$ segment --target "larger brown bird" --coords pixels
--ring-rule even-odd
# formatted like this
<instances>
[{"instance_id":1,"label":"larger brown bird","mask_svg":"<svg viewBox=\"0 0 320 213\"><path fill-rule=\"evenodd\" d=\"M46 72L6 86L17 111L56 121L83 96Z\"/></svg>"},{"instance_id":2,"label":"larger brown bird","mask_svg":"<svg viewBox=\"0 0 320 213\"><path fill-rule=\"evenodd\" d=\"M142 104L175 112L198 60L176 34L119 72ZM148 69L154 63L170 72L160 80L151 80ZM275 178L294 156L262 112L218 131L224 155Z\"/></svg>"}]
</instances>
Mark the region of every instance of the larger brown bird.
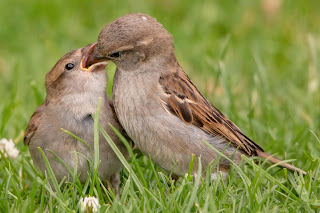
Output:
<instances>
[{"instance_id":1,"label":"larger brown bird","mask_svg":"<svg viewBox=\"0 0 320 213\"><path fill-rule=\"evenodd\" d=\"M38 147L45 151L57 180L60 182L69 173L65 166L59 162L55 160L55 156L47 150L54 152L59 157L71 168L77 167L77 171L80 175L80 180L83 184L86 181L89 171L87 159L92 160L92 155L90 149L84 144L61 130L61 128L68 130L86 142L94 152L94 121L92 115L96 113L99 96L101 99L101 107L99 120L103 128L106 130L123 154L128 158L128 153L125 147L108 125L110 123L123 133L123 130L118 121L114 111L112 101L106 96L106 87L107 81L105 73L105 68L108 63L104 61L93 64L88 68L86 68L86 61L96 44L96 42L83 48L74 50L68 53L61 58L46 76L45 80L47 95L45 101L35 112L32 116L26 130L25 134L24 143L29 146L31 156L35 165L45 172L46 168L44 161ZM117 194L118 192L119 176L119 172L122 167L121 163L102 135L99 136L99 154L101 162L99 169L99 176L102 181L111 179ZM75 152L78 152L78 165L75 165Z\"/></svg>"},{"instance_id":2,"label":"larger brown bird","mask_svg":"<svg viewBox=\"0 0 320 213\"><path fill-rule=\"evenodd\" d=\"M145 154L150 156L159 166L178 175L188 172L191 155L201 156L203 169L220 156L208 147L201 141L205 140L218 150L238 164L242 160L241 155L252 156L257 156L267 159L273 163L280 163L280 160L268 154L258 145L246 136L242 132L233 122L228 119L201 94L183 70L177 61L174 52L173 38L156 19L144 14L137 13L123 16L104 27L98 38L98 43L88 60L88 64L98 60L111 60L117 65L113 88L113 97L116 113L120 122L137 147ZM222 158L219 163L220 173L227 174L231 162ZM287 163L281 163L282 166L294 171L305 173L304 171ZM211 177L216 177L215 170Z\"/></svg>"}]
</instances>

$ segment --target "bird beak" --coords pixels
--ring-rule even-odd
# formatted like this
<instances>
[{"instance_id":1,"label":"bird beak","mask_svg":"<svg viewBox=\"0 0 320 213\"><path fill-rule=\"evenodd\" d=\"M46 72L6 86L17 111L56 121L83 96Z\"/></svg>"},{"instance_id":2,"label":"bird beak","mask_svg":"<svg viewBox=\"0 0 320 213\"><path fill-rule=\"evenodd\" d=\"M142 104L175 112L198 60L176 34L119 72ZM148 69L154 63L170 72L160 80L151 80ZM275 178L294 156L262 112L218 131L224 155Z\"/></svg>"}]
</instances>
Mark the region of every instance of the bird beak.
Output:
<instances>
[{"instance_id":1,"label":"bird beak","mask_svg":"<svg viewBox=\"0 0 320 213\"><path fill-rule=\"evenodd\" d=\"M97 60L93 55L94 55L93 53L97 44L97 42L90 44L83 48L82 51L81 69L84 71L91 72L102 70L108 65L109 61L110 60L105 59L105 58ZM90 62L89 60L90 58Z\"/></svg>"},{"instance_id":2,"label":"bird beak","mask_svg":"<svg viewBox=\"0 0 320 213\"><path fill-rule=\"evenodd\" d=\"M100 54L97 47L97 43L94 44L96 44L92 50L92 51L88 58L86 63L87 67L98 62L104 61L108 61L109 59L100 55Z\"/></svg>"}]
</instances>

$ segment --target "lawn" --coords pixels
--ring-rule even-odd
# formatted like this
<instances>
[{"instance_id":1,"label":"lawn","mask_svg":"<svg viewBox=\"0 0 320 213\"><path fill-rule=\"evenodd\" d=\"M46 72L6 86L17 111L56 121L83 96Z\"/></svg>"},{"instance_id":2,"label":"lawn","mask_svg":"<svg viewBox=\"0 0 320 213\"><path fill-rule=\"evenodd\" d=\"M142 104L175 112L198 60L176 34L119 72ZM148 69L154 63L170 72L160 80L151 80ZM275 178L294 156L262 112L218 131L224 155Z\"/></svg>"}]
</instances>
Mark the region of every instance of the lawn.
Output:
<instances>
[{"instance_id":1,"label":"lawn","mask_svg":"<svg viewBox=\"0 0 320 213\"><path fill-rule=\"evenodd\" d=\"M2 154L0 160L0 212L42 212L46 209L51 212L63 212L80 211L80 199L89 195L98 197L101 207L101 212L108 210L112 212L312 212L318 212L320 207L319 159L320 153L320 64L318 59L320 52L320 2L316 0L299 1L275 0L220 1L216 0L182 1L145 1L139 0L127 2L123 0L75 1L2 0L0 10L0 138L13 139L20 153L16 159L5 158ZM71 50L82 47L95 41L102 27L116 18L131 12L143 12L155 17L174 37L177 58L180 64L203 95L266 151L309 172L305 178L262 161L254 164L252 159L244 158L243 164L233 167L227 180L218 179L212 182L208 179L194 178L186 175L175 182L146 156L134 153L121 174L120 200L116 199L113 192L101 186L94 173L84 187L77 182L62 184L53 191L48 181L54 181L52 174L43 175L34 168L28 149L23 144L24 131L32 114L45 98L44 78L59 58ZM116 65L111 64L107 67L108 81L107 94L111 96L112 80Z\"/></svg>"}]
</instances>

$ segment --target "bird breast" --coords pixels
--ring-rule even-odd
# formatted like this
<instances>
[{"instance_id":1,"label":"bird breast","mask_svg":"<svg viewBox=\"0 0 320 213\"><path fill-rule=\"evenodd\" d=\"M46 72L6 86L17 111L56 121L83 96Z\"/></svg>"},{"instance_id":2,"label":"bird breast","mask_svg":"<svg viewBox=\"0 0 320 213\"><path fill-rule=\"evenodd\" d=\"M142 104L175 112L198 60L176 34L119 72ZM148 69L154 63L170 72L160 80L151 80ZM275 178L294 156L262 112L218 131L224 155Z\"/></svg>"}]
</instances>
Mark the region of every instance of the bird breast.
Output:
<instances>
[{"instance_id":1,"label":"bird breast","mask_svg":"<svg viewBox=\"0 0 320 213\"><path fill-rule=\"evenodd\" d=\"M153 161L166 170L171 171L177 163L178 170L183 171L188 171L191 154L194 154L198 156L202 155L204 161L208 162L215 158L213 153L209 151L207 146L201 142L203 140L212 141L213 137L193 125L184 124L178 117L165 110L161 104L160 94L163 94L162 89L158 83L159 75L152 73L147 74L143 73L126 72L118 69L116 72L114 81L113 96L116 113L121 124L138 148L146 155L150 155ZM222 147L225 148L225 140L220 137L213 139L223 144Z\"/></svg>"}]
</instances>

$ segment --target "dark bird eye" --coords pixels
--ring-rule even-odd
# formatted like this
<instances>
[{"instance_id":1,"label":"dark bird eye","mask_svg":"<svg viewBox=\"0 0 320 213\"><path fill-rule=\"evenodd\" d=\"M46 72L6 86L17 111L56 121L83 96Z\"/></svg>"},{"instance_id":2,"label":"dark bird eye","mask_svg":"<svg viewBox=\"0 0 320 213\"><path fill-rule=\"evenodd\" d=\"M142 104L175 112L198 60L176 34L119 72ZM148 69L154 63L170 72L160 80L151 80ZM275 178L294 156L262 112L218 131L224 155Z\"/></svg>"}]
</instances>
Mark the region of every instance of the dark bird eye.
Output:
<instances>
[{"instance_id":1,"label":"dark bird eye","mask_svg":"<svg viewBox=\"0 0 320 213\"><path fill-rule=\"evenodd\" d=\"M70 63L66 64L65 68L68 70L70 70L74 68L74 64L73 63Z\"/></svg>"},{"instance_id":2,"label":"dark bird eye","mask_svg":"<svg viewBox=\"0 0 320 213\"><path fill-rule=\"evenodd\" d=\"M115 52L111 54L110 53L109 57L116 58L120 57L120 52Z\"/></svg>"}]
</instances>

